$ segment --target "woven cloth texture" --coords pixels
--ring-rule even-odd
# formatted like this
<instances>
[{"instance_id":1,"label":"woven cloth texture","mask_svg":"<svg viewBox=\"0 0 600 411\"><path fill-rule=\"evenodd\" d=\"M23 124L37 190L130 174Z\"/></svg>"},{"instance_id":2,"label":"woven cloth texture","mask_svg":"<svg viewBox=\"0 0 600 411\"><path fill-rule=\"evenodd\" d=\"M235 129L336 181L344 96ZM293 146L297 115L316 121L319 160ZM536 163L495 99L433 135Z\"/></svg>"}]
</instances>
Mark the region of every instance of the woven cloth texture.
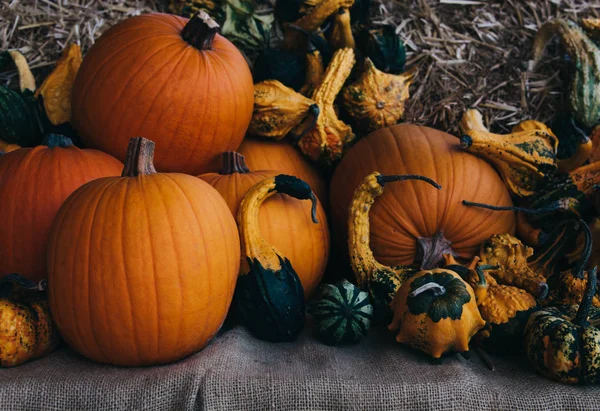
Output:
<instances>
[{"instance_id":1,"label":"woven cloth texture","mask_svg":"<svg viewBox=\"0 0 600 411\"><path fill-rule=\"evenodd\" d=\"M397 409L420 410L424 409L447 410L565 410L600 409L600 389L596 387L568 386L544 378L535 373L523 357L508 359L492 356L497 371L491 371L474 352L468 360L456 354L446 358L440 365L434 364L425 356L395 343L393 336L383 329L373 329L368 337L357 346L331 347L321 344L307 331L294 343L271 344L257 340L241 327L222 332L205 350L177 363L165 366L129 369L95 364L64 348L46 357L16 368L0 370L0 410L86 410L90 409L117 410L155 409L162 410L391 410Z\"/></svg>"}]
</instances>

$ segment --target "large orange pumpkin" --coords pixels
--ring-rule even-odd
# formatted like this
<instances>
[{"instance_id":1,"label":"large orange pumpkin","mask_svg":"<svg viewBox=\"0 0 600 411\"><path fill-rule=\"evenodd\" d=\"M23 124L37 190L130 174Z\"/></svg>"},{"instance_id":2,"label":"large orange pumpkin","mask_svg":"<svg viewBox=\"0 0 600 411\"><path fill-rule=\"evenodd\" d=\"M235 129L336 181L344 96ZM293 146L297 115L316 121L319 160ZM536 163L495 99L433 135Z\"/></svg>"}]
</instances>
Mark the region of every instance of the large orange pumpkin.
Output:
<instances>
[{"instance_id":1,"label":"large orange pumpkin","mask_svg":"<svg viewBox=\"0 0 600 411\"><path fill-rule=\"evenodd\" d=\"M307 182L310 186L317 197L326 208L329 199L327 193L327 184L317 169L305 159L298 149L288 142L284 140L264 140L248 137L246 137L237 151L245 157L246 163L251 170L274 170L286 174L295 176Z\"/></svg>"},{"instance_id":2,"label":"large orange pumpkin","mask_svg":"<svg viewBox=\"0 0 600 411\"><path fill-rule=\"evenodd\" d=\"M311 298L324 273L329 253L329 234L326 217L321 204L317 205L317 219L320 224L313 224L311 217L311 203L286 196L278 194L268 199L261 207L259 215L260 231L265 240L274 247L283 255L289 259L300 279L304 288L306 298ZM213 186L225 199L233 215L237 216L240 203L248 191L256 184L267 178L271 178L283 173L278 171L266 170L250 171L245 163L244 156L236 152L223 153L223 167L219 173L207 173L199 177Z\"/></svg>"},{"instance_id":3,"label":"large orange pumpkin","mask_svg":"<svg viewBox=\"0 0 600 411\"><path fill-rule=\"evenodd\" d=\"M0 156L0 276L12 273L19 273L31 281L38 281L46 278L46 247L50 230L54 217L67 197L78 188L89 181L102 177L119 175L123 166L118 160L107 154L94 150L82 150L72 145L71 141L64 136L50 135L46 146L38 146L34 148L22 148Z\"/></svg>"},{"instance_id":4,"label":"large orange pumpkin","mask_svg":"<svg viewBox=\"0 0 600 411\"><path fill-rule=\"evenodd\" d=\"M243 56L233 44L216 32L218 25L203 12L189 20L168 14L149 14L126 19L103 34L85 56L74 85L72 99L72 121L87 146L100 149L124 160L129 138L142 135L156 142L159 149L156 155L155 164L159 171L173 171L196 174L211 170L210 163L218 164L218 156L221 152L238 148L250 123L253 109L253 81L248 65Z\"/></svg>"},{"instance_id":5,"label":"large orange pumpkin","mask_svg":"<svg viewBox=\"0 0 600 411\"><path fill-rule=\"evenodd\" d=\"M370 213L371 233L371 244L375 259L386 265L405 265L420 261L422 268L430 268L440 262L444 252L452 252L463 258L472 258L484 240L497 233L515 233L515 217L513 212L498 212L461 205L462 199L500 206L511 206L512 202L508 191L496 171L485 161L460 149L459 139L435 129L413 125L397 125L373 132L357 143L346 155L337 168L332 179L330 193L333 224L338 244L346 244L347 232L348 210L354 191L366 176L376 171L386 175L401 174L415 174L429 177L442 186L441 190L423 189L423 185L413 181L388 185L382 195L373 206Z\"/></svg>"},{"instance_id":6,"label":"large orange pumpkin","mask_svg":"<svg viewBox=\"0 0 600 411\"><path fill-rule=\"evenodd\" d=\"M48 250L49 303L59 331L70 346L83 355L98 362L126 366L138 366L171 362L191 354L204 347L221 326L230 306L240 265L240 241L235 221L222 197L208 184L195 177L177 173L156 173L151 160L154 144L148 140L137 138L132 140L122 177L99 179L83 186L69 197L60 210L53 225Z\"/></svg>"}]
</instances>

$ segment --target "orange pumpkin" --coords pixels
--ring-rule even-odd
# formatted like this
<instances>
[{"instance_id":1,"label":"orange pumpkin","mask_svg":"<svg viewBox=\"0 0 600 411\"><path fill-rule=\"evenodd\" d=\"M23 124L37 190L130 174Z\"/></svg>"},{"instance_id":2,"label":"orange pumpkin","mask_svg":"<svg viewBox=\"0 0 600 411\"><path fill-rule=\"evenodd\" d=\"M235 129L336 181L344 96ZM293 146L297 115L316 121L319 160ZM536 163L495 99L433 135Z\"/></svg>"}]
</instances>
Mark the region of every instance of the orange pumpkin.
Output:
<instances>
[{"instance_id":1,"label":"orange pumpkin","mask_svg":"<svg viewBox=\"0 0 600 411\"><path fill-rule=\"evenodd\" d=\"M317 169L303 157L299 150L284 140L276 141L264 140L248 137L246 137L237 151L245 157L246 163L251 170L274 170L286 174L295 176L307 182L310 186L317 197L326 209L328 204L327 185Z\"/></svg>"},{"instance_id":2,"label":"orange pumpkin","mask_svg":"<svg viewBox=\"0 0 600 411\"><path fill-rule=\"evenodd\" d=\"M512 206L509 193L498 174L487 162L461 150L459 139L432 128L404 124L377 130L361 140L347 153L337 168L332 179L330 195L333 225L339 244L345 244L347 236L348 209L355 189L360 185L364 177L375 171L386 175L403 174L416 174L431 178L442 186L442 190L425 190L418 182L408 181L401 185L389 185L383 194L373 206L370 213L371 231L371 245L375 259L386 265L405 265L419 262L422 269L430 269L442 260L442 253L453 253L458 257L471 258L476 254L481 243L493 234L515 232L515 212L499 212L463 206L461 200L483 201L500 206Z\"/></svg>"},{"instance_id":3,"label":"orange pumpkin","mask_svg":"<svg viewBox=\"0 0 600 411\"><path fill-rule=\"evenodd\" d=\"M68 138L56 135L50 135L46 146L38 146L34 148L21 148L0 156L0 224L0 276L12 273L19 273L31 281L36 282L46 278L46 247L51 226L56 213L69 195L82 185L92 180L102 177L119 175L123 164L107 154L94 150L82 150L74 146Z\"/></svg>"},{"instance_id":4,"label":"orange pumpkin","mask_svg":"<svg viewBox=\"0 0 600 411\"><path fill-rule=\"evenodd\" d=\"M254 90L250 69L243 56L233 44L217 33L218 25L202 11L190 20L176 16L158 13L138 16L122 21L103 34L85 56L74 85L72 100L72 121L86 145L105 151L124 161L129 138L142 135L156 142L160 150L156 154L155 164L159 171L171 171L198 174L212 170L210 164L217 165L220 152L238 149L250 122L253 110Z\"/></svg>"},{"instance_id":5,"label":"orange pumpkin","mask_svg":"<svg viewBox=\"0 0 600 411\"><path fill-rule=\"evenodd\" d=\"M311 203L278 194L271 197L261 206L259 216L260 231L267 242L276 248L279 252L290 260L303 285L306 298L311 298L324 273L329 253L329 234L326 217L321 205L317 205L317 219L321 224L314 224L311 219ZM281 172L269 170L250 171L245 163L244 156L236 152L223 153L223 166L220 172L204 174L199 177L213 186L225 199L233 215L237 216L240 203L248 191L256 184L264 180L281 174Z\"/></svg>"},{"instance_id":6,"label":"orange pumpkin","mask_svg":"<svg viewBox=\"0 0 600 411\"><path fill-rule=\"evenodd\" d=\"M171 362L189 355L204 347L220 328L229 309L240 265L240 242L236 223L225 202L216 190L196 177L177 173L156 173L152 161L154 143L142 138L136 138L131 141L125 168L121 177L99 179L83 186L67 199L54 221L48 248L49 303L59 331L69 345L83 355L98 362L124 366L139 366Z\"/></svg>"}]
</instances>

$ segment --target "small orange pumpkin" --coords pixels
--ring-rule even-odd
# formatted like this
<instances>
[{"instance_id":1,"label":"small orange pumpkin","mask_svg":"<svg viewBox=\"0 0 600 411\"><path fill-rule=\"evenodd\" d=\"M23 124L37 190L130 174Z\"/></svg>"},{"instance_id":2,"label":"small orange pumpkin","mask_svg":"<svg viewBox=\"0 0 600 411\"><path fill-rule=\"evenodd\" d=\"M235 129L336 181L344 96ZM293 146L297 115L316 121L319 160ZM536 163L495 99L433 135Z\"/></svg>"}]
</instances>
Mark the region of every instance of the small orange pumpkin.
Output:
<instances>
[{"instance_id":1,"label":"small orange pumpkin","mask_svg":"<svg viewBox=\"0 0 600 411\"><path fill-rule=\"evenodd\" d=\"M329 253L329 234L326 217L320 203L317 207L317 219L321 224L314 224L311 219L311 203L279 194L271 197L262 204L259 215L259 227L264 239L290 260L303 285L306 298L311 298L324 273ZM204 174L199 177L213 186L225 199L233 215L237 217L240 204L249 190L258 183L264 180L281 174L281 172L269 170L251 171L246 167L244 156L236 152L228 152L223 154L223 166L220 172Z\"/></svg>"},{"instance_id":2,"label":"small orange pumpkin","mask_svg":"<svg viewBox=\"0 0 600 411\"><path fill-rule=\"evenodd\" d=\"M51 226L56 213L69 195L85 183L98 178L119 175L123 164L107 154L94 150L82 150L74 146L68 138L56 135L49 135L46 146L38 146L34 148L21 148L0 156L0 234L0 275L19 273L31 281L38 281L46 278L46 247Z\"/></svg>"},{"instance_id":3,"label":"small orange pumpkin","mask_svg":"<svg viewBox=\"0 0 600 411\"><path fill-rule=\"evenodd\" d=\"M154 143L142 138L134 138L130 144L126 165L121 177L98 179L83 186L67 199L57 215L52 230L48 247L49 301L59 331L69 345L83 355L98 362L124 366L139 366L172 362L194 353L205 346L222 325L230 306L240 265L240 241L236 223L225 202L216 190L196 177L175 173L156 173L152 162Z\"/></svg>"}]
</instances>

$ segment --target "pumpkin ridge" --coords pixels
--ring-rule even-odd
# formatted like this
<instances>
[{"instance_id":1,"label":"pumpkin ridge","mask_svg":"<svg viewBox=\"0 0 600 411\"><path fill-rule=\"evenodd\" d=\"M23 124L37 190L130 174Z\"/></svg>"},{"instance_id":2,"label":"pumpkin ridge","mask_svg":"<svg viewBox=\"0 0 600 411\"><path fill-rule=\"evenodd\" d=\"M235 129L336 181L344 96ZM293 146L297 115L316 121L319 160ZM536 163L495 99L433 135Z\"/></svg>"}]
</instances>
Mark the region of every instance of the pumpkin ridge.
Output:
<instances>
[{"instance_id":1,"label":"pumpkin ridge","mask_svg":"<svg viewBox=\"0 0 600 411\"><path fill-rule=\"evenodd\" d=\"M104 57L103 60L113 62L113 58L129 47L134 45L149 38L156 37L161 37L164 35L156 34L152 34L135 40L131 42L119 49L115 51L113 50L110 55ZM81 94L82 99L87 94L89 87L100 71L106 67L106 65L99 65L88 79L88 82L83 86ZM106 70L107 72L103 79L103 83L110 74L112 70ZM119 60L119 63L130 56L126 53L123 58ZM79 105L83 103L80 101L75 102ZM77 89L74 86L73 90ZM175 42L172 43L175 44Z\"/></svg>"},{"instance_id":2,"label":"pumpkin ridge","mask_svg":"<svg viewBox=\"0 0 600 411\"><path fill-rule=\"evenodd\" d=\"M148 117L165 88L169 85L169 81L165 81L160 87L158 87L155 95L150 102L149 107L142 119L138 124L136 131L133 135L140 135L143 127L147 126ZM173 42L160 49L160 51L146 58L138 70L130 74L129 78L114 101L118 102L129 87L130 83L135 79L137 74L145 67L148 61L166 48L170 47L178 42ZM180 56L176 63L173 63L170 58L164 58L165 63L154 72L160 71L164 67L170 64L173 66L171 71L167 77L170 78L179 67L182 60L189 53L181 53L178 49L174 54L180 54ZM143 90L149 85L156 85L154 77L149 75L148 81L140 88L138 95L142 94ZM126 117L122 115L115 127L115 130L122 130L121 126ZM113 104L109 112L108 118L112 117L119 104ZM164 111L158 115L154 115L156 122L160 121L164 115ZM165 152L164 150L160 152Z\"/></svg>"},{"instance_id":3,"label":"pumpkin ridge","mask_svg":"<svg viewBox=\"0 0 600 411\"><path fill-rule=\"evenodd\" d=\"M86 281L88 282L88 297L87 302L89 315L87 325L83 324L83 328L81 322L83 319L72 311L73 315L73 319L72 324L75 324L82 329L89 329L89 333L102 357L107 358L104 349L100 343L92 325L93 321L92 320L90 307L92 306L91 299L92 294L89 287L90 278L88 276ZM91 239L91 234L94 230L93 226L97 215L98 207L108 189L114 185L117 180L114 180L107 183L101 193L88 201L88 207L92 205L93 200L95 200L95 204L93 206L94 212L94 216L91 221L88 235ZM82 224L76 236L77 244L81 241L84 225ZM79 285L75 274L71 276L72 281L71 286L74 289L78 289L77 285ZM76 293L73 293L73 307L77 307L76 297ZM74 266L74 262L77 256L74 252L70 266ZM90 264L91 255L88 255L87 262L88 268ZM81 190L80 193L85 191Z\"/></svg>"}]
</instances>

